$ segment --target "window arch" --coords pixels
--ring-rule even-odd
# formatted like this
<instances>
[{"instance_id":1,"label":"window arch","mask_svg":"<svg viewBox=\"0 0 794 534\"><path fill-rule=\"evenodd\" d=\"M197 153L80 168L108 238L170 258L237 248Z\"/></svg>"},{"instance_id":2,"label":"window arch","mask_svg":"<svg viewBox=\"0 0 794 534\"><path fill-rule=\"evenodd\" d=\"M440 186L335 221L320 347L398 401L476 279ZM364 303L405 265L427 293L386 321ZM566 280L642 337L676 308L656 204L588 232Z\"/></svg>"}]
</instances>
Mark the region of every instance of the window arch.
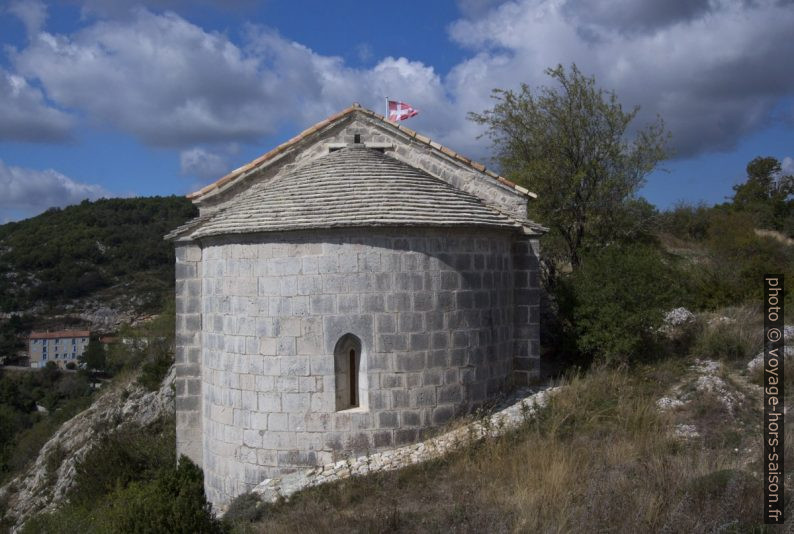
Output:
<instances>
[{"instance_id":1,"label":"window arch","mask_svg":"<svg viewBox=\"0 0 794 534\"><path fill-rule=\"evenodd\" d=\"M364 369L361 342L359 338L352 334L344 334L337 343L334 352L334 364L336 395L336 411L366 407L366 374Z\"/></svg>"}]
</instances>

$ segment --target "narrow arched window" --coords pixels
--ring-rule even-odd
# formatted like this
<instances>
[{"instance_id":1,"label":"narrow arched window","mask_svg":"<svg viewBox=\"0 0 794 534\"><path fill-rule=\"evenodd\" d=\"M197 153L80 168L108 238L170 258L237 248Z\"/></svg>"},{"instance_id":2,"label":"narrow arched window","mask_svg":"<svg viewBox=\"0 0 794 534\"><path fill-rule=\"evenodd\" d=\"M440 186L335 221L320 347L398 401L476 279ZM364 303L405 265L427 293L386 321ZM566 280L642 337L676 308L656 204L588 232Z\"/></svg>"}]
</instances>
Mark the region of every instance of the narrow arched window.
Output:
<instances>
[{"instance_id":1,"label":"narrow arched window","mask_svg":"<svg viewBox=\"0 0 794 534\"><path fill-rule=\"evenodd\" d=\"M358 407L358 402L357 400L358 392L357 378L359 373L357 356L355 348L349 351L349 360L350 402L351 407Z\"/></svg>"},{"instance_id":2,"label":"narrow arched window","mask_svg":"<svg viewBox=\"0 0 794 534\"><path fill-rule=\"evenodd\" d=\"M362 379L361 342L354 334L346 334L337 343L334 353L334 361L336 396L336 411L361 407L362 393L361 389L366 383Z\"/></svg>"}]
</instances>

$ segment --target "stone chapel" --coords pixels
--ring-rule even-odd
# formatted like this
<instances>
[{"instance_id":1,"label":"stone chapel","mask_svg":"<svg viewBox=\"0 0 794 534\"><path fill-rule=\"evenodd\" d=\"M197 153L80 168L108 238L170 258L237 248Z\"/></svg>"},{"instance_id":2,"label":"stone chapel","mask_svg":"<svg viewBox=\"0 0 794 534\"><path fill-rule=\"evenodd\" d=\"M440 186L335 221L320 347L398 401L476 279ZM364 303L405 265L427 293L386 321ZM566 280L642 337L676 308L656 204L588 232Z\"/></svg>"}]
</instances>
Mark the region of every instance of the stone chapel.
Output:
<instances>
[{"instance_id":1,"label":"stone chapel","mask_svg":"<svg viewBox=\"0 0 794 534\"><path fill-rule=\"evenodd\" d=\"M546 229L527 218L527 203L535 195L466 157L410 129L354 104L188 197L199 207L200 215L168 235L176 247L176 403L177 449L203 468L208 499L218 507L267 478L305 467L329 463L350 454L360 454L421 440L423 433L475 408L515 384L525 384L539 375L539 325L538 240Z\"/></svg>"}]
</instances>

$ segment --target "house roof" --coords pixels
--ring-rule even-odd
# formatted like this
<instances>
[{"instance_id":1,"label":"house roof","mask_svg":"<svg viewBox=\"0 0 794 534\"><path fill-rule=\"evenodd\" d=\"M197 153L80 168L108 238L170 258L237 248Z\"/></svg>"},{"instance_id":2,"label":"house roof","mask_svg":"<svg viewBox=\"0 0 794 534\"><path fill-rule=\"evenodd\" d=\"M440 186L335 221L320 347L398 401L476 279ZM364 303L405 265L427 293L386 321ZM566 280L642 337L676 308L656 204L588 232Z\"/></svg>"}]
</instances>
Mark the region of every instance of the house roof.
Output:
<instances>
[{"instance_id":1,"label":"house roof","mask_svg":"<svg viewBox=\"0 0 794 534\"><path fill-rule=\"evenodd\" d=\"M90 337L90 331L74 330L63 330L65 331L43 332L31 332L28 339L45 339L68 338L77 338Z\"/></svg>"},{"instance_id":2,"label":"house roof","mask_svg":"<svg viewBox=\"0 0 794 534\"><path fill-rule=\"evenodd\" d=\"M353 144L296 167L270 180L255 184L240 194L234 202L215 212L197 218L172 232L168 237L199 238L220 235L320 228L407 226L518 228L535 224L527 220L519 221L484 203L480 198L456 188L422 170L386 155L381 151Z\"/></svg>"},{"instance_id":3,"label":"house roof","mask_svg":"<svg viewBox=\"0 0 794 534\"><path fill-rule=\"evenodd\" d=\"M491 178L523 195L533 198L537 198L537 195L488 169L484 165L474 161L428 138L401 124L389 121L382 116L355 103L353 105L317 123L286 142L278 146L248 163L236 169L198 191L188 194L187 198L196 201L228 184L232 183L245 175L250 171L268 162L306 138L354 113L360 113L380 121L389 127L397 129L416 141L425 144L462 163L477 171L484 173Z\"/></svg>"}]
</instances>

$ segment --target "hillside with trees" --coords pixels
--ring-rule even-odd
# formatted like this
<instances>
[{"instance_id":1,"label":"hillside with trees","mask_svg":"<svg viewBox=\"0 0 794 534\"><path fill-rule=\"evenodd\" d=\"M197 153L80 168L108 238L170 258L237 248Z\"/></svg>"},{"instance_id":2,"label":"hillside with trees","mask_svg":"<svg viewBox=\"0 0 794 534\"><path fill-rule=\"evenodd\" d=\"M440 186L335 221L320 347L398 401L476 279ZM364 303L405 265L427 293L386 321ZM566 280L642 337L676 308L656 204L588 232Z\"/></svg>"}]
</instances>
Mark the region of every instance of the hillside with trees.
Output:
<instances>
[{"instance_id":1,"label":"hillside with trees","mask_svg":"<svg viewBox=\"0 0 794 534\"><path fill-rule=\"evenodd\" d=\"M160 312L167 295L172 293L174 281L174 254L172 245L162 239L166 233L196 215L196 208L184 197L173 196L87 201L61 209L54 208L29 219L0 225L0 311L6 317L0 316L0 356L12 356L17 350L24 349L21 338L32 329L56 329L87 322L79 316L91 305L127 310L130 314L151 314Z\"/></svg>"},{"instance_id":2,"label":"hillside with trees","mask_svg":"<svg viewBox=\"0 0 794 534\"><path fill-rule=\"evenodd\" d=\"M77 298L91 295L100 290L125 282L136 282L129 288L136 292L161 292L173 284L173 246L163 240L164 235L196 214L196 209L186 198L174 196L87 201L61 209L53 208L38 216L0 226L0 270L6 274L0 282L0 310L7 312L27 309L37 305L52 306Z\"/></svg>"}]
</instances>

